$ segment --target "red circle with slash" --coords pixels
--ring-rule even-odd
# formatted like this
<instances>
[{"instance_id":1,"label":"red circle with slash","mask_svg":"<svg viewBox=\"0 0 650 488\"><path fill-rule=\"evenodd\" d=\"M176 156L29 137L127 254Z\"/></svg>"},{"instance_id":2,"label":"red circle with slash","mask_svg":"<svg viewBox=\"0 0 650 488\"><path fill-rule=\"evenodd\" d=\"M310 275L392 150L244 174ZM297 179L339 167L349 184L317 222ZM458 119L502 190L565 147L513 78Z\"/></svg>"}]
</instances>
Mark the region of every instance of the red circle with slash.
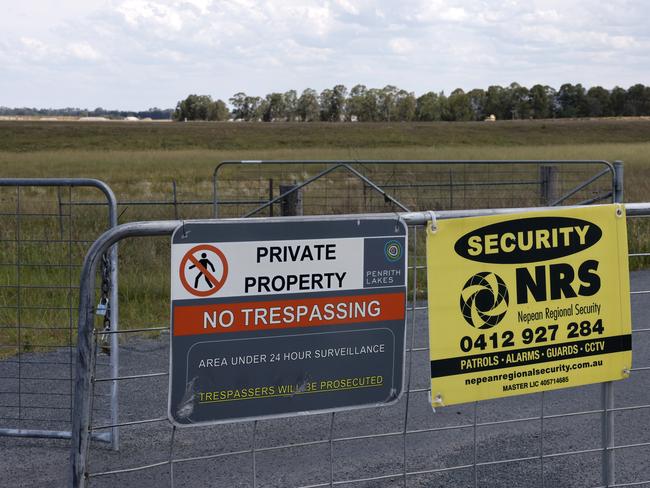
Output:
<instances>
[{"instance_id":1,"label":"red circle with slash","mask_svg":"<svg viewBox=\"0 0 650 488\"><path fill-rule=\"evenodd\" d=\"M221 250L211 245L201 244L190 249L183 257L180 264L179 275L183 287L191 294L200 297L207 297L212 295L222 288L226 281L228 274L228 263L226 258ZM185 275L185 267L189 260L213 285L213 287L202 291L196 289L189 284ZM194 256L195 252L208 251L215 254L221 262L223 270L221 280L219 280L209 271Z\"/></svg>"}]
</instances>

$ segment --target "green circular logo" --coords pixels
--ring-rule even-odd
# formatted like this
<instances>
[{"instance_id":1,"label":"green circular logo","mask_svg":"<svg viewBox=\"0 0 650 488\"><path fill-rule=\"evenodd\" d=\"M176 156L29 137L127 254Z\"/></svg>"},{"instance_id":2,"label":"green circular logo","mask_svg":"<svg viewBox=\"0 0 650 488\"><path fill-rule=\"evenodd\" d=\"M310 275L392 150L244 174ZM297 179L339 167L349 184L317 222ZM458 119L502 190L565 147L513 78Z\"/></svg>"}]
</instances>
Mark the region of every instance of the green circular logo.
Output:
<instances>
[{"instance_id":1,"label":"green circular logo","mask_svg":"<svg viewBox=\"0 0 650 488\"><path fill-rule=\"evenodd\" d=\"M386 242L384 249L385 255L388 261L395 262L399 260L402 256L402 245L399 241L393 240L389 240L391 241Z\"/></svg>"}]
</instances>

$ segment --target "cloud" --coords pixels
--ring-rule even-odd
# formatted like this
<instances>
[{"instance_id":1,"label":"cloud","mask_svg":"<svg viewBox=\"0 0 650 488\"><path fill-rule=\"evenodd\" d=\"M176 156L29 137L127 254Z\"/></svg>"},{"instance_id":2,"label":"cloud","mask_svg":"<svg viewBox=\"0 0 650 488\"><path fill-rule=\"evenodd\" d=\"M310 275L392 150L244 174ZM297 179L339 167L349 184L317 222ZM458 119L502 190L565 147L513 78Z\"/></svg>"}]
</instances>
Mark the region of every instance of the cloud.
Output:
<instances>
[{"instance_id":1,"label":"cloud","mask_svg":"<svg viewBox=\"0 0 650 488\"><path fill-rule=\"evenodd\" d=\"M466 9L460 6L450 5L441 0L432 0L419 2L414 6L413 15L409 14L408 16L422 23L428 23L444 21L449 22L459 22L467 19L468 15Z\"/></svg>"},{"instance_id":2,"label":"cloud","mask_svg":"<svg viewBox=\"0 0 650 488\"><path fill-rule=\"evenodd\" d=\"M18 52L22 58L33 63L40 63L47 65L63 64L76 61L91 62L95 62L101 60L102 56L92 45L87 42L77 42L69 43L63 46L55 46L30 37L21 37Z\"/></svg>"},{"instance_id":3,"label":"cloud","mask_svg":"<svg viewBox=\"0 0 650 488\"><path fill-rule=\"evenodd\" d=\"M209 12L209 8L214 2L214 0L185 0L185 3L194 7L202 14L206 14Z\"/></svg>"},{"instance_id":4,"label":"cloud","mask_svg":"<svg viewBox=\"0 0 650 488\"><path fill-rule=\"evenodd\" d=\"M526 13L522 16L522 20L526 22L532 22L536 23L540 22L545 23L552 23L560 21L561 17L557 10L553 9L536 9L531 12Z\"/></svg>"},{"instance_id":5,"label":"cloud","mask_svg":"<svg viewBox=\"0 0 650 488\"><path fill-rule=\"evenodd\" d=\"M29 37L21 37L20 41L22 45L22 53L32 60L40 60L45 59L51 56L55 52L49 46L37 39Z\"/></svg>"},{"instance_id":6,"label":"cloud","mask_svg":"<svg viewBox=\"0 0 650 488\"><path fill-rule=\"evenodd\" d=\"M180 31L183 27L183 22L182 15L177 5L170 6L160 2L144 0L127 0L120 5L117 10L124 18L127 23L136 27L141 27L151 25L174 31Z\"/></svg>"},{"instance_id":7,"label":"cloud","mask_svg":"<svg viewBox=\"0 0 650 488\"><path fill-rule=\"evenodd\" d=\"M73 43L67 46L67 52L72 56L78 59L85 61L97 61L102 58L101 54L92 46L86 42L80 42L76 43Z\"/></svg>"},{"instance_id":8,"label":"cloud","mask_svg":"<svg viewBox=\"0 0 650 488\"><path fill-rule=\"evenodd\" d=\"M225 100L236 91L244 90L261 95L273 91L311 87L319 89L338 83L378 86L393 84L418 93L508 83L515 80L523 84L578 82L586 84L623 84L646 80L650 56L650 38L645 21L650 15L650 5L642 0L612 0L597 5L588 0L508 0L404 0L398 4L387 0L73 0L62 1L24 0L0 17L0 28L5 34L0 45L0 60L17 88L4 96L25 99L34 93L26 73L38 71L54 82L69 83L69 74L81 71L99 84L107 83L95 104L118 106L123 103L125 91L119 89L124 73L129 72L129 92L135 100L169 91L169 99L138 103L173 105L179 95L202 90ZM81 92L73 84L65 89L72 99ZM151 89L158 79L169 84Z\"/></svg>"},{"instance_id":9,"label":"cloud","mask_svg":"<svg viewBox=\"0 0 650 488\"><path fill-rule=\"evenodd\" d=\"M460 22L468 18L468 15L464 8L456 7L452 7L444 9L440 12L440 19L445 21Z\"/></svg>"},{"instance_id":10,"label":"cloud","mask_svg":"<svg viewBox=\"0 0 650 488\"><path fill-rule=\"evenodd\" d=\"M294 39L288 39L281 43L280 46L284 57L292 61L296 62L312 64L313 63L320 63L328 61L334 53L333 49L327 48L311 47L299 44Z\"/></svg>"},{"instance_id":11,"label":"cloud","mask_svg":"<svg viewBox=\"0 0 650 488\"><path fill-rule=\"evenodd\" d=\"M389 41L389 46L392 52L399 55L403 55L412 52L415 46L413 42L407 38L400 37L398 38L394 38Z\"/></svg>"},{"instance_id":12,"label":"cloud","mask_svg":"<svg viewBox=\"0 0 650 488\"><path fill-rule=\"evenodd\" d=\"M335 4L337 5L347 13L353 15L359 15L361 9L353 1L347 0L335 0Z\"/></svg>"}]
</instances>

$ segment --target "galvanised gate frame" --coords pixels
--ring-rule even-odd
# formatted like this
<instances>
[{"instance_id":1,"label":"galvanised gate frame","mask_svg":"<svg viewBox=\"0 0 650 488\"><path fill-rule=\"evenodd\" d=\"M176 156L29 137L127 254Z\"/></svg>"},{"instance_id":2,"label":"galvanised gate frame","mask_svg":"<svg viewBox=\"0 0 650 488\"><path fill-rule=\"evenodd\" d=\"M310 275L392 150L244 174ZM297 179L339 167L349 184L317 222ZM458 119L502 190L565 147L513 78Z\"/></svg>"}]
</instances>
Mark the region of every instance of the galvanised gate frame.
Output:
<instances>
[{"instance_id":1,"label":"galvanised gate frame","mask_svg":"<svg viewBox=\"0 0 650 488\"><path fill-rule=\"evenodd\" d=\"M72 200L72 188L98 189L103 195L108 216L105 228L114 228L117 224L117 203L114 193L108 185L101 180L78 178L0 178L0 187L15 188L15 210L2 213L3 218L13 219L16 228L10 230L11 225L4 227L2 240L6 250L15 246L15 262L2 263L3 266L15 267L17 283L9 283L2 286L2 291L8 295L16 291L16 304L11 306L9 297L3 308L15 309L16 324L1 324L4 330L15 330L17 335L17 355L0 362L7 374L0 373L0 379L8 385L0 393L10 401L12 405L1 402L0 406L5 410L18 412L16 418L6 419L0 425L0 436L71 439L71 431L25 427L25 423L47 423L47 419L28 419L23 410L33 410L28 401L31 395L50 394L72 397L72 393L51 393L58 390L54 386L65 382L73 383L74 334L70 334L70 342L66 344L68 360L32 361L25 358L26 344L20 344L23 334L31 331L48 332L48 326L24 324L20 317L30 309L40 308L44 313L48 311L67 311L70 315L70 329L74 323L74 308L71 301L68 307L49 305L36 307L26 299L21 300L21 295L34 290L46 293L68 290L72 294L71 284L53 283L21 283L21 272L31 269L45 270L64 269L70 276L79 270L81 264L72 259L72 247L90 245L93 237L89 236L85 239L72 238L73 206L85 206L86 202L77 202ZM109 291L110 323L112 330L117 330L118 318L118 285L117 245L108 250L111 286ZM39 189L53 187L58 190L58 212L51 212L42 209L43 201L33 201L24 195L26 188ZM109 395L110 416L116 423L118 416L118 391L117 382L112 382ZM119 352L117 337L111 336L110 370L114 376L118 376ZM21 249L26 246L42 247L43 251L36 262L23 262ZM64 246L66 262L52 262L47 259L48 246ZM117 450L119 432L117 428L93 436L98 440L111 443L113 448ZM60 412L72 412L72 400L65 406L63 401L55 408ZM22 382L31 382L42 392L24 391ZM47 224L60 228L60 236L54 236ZM60 369L65 369L66 361L71 365L62 378L51 374L61 374ZM61 189L68 189L68 201L62 200ZM40 346L41 347L64 349L64 344ZM9 369L9 365L16 365L17 374ZM35 207L37 211L23 211L29 207ZM36 228L42 237L34 238ZM80 221L80 226L89 225L84 221ZM59 326L57 330L65 330L65 326ZM67 225L67 237L64 229Z\"/></svg>"},{"instance_id":2,"label":"galvanised gate frame","mask_svg":"<svg viewBox=\"0 0 650 488\"><path fill-rule=\"evenodd\" d=\"M531 206L553 206L565 204L583 205L611 199L617 201L614 194L622 192L623 166L619 160L613 163L603 160L243 160L239 161L223 161L215 167L213 174L213 218L262 216L260 212L267 209L273 217L273 207L288 197L316 186L336 173L343 173L362 184L364 197L367 191L380 197L396 211L422 210L421 205L407 202L400 197L405 193L428 192L442 192L450 198L450 204L445 209L450 210L454 208L454 192L478 191L485 193L496 190L502 191L540 191L544 198L531 204L516 202L514 207ZM268 188L258 188L257 195L241 195L242 191L250 188L232 189L227 196L220 191L220 184L231 186L223 173L229 169L233 170L238 182L254 187L246 180L243 173L254 170L258 172L258 178L268 178ZM607 191L575 201L569 200L604 177L609 177L611 183ZM578 174L574 180L563 178L571 186L562 189L557 188L560 177L558 171L572 171L572 167L586 169L594 168L595 174ZM276 194L274 188L278 186L278 173L290 172L297 173L309 169L312 173L301 175L299 181L283 181L291 185L284 187L280 186L280 193ZM327 189L319 189L322 194L314 197L318 211L311 213L327 213L321 209L328 200ZM470 168L475 177L469 181L454 175L454 170L463 172L464 168ZM504 173L494 179L486 179L482 172L491 169ZM410 180L400 181L400 172L409 166L414 174L410 176ZM537 175L534 171L535 165L541 169ZM465 205L458 208L477 208ZM234 212L225 212L231 208L236 208ZM424 208L431 208L425 201Z\"/></svg>"},{"instance_id":3,"label":"galvanised gate frame","mask_svg":"<svg viewBox=\"0 0 650 488\"><path fill-rule=\"evenodd\" d=\"M152 213L155 220L167 218L179 219L185 216L189 218L260 216L278 214L277 205L303 191L310 205L306 205L305 214L326 214L326 205L340 204L341 200L365 198L369 201L374 198L374 208L365 207L342 213L362 213L396 211L414 211L435 208L446 210L491 207L496 208L553 205L578 205L610 200L614 192L614 187L621 184L622 163L598 160L305 160L222 161L215 169L212 176L212 196L204 199L197 196L187 200L179 198L178 190L182 190L175 180L171 180L171 198L167 200L122 200L118 202L121 211L131 209L120 219L144 220ZM318 194L326 184L337 186L341 177L356 184L358 193L344 196ZM540 197L529 204L509 195L507 204L485 201L483 196L492 193L521 195L526 192ZM410 201L401 197L408 192L415 194L438 192L447 196L439 205L428 204L425 199ZM255 195L250 195L251 182L246 180L253 170L266 187ZM400 175L405 167L407 171L399 181L386 181L386 175ZM463 205L469 192L477 196L471 205ZM282 180L282 172L299 176L290 180ZM283 182L290 188L278 194ZM89 205L103 205L103 202L84 202ZM238 178L235 182L228 174ZM268 187L272 182L274 189Z\"/></svg>"},{"instance_id":4,"label":"galvanised gate frame","mask_svg":"<svg viewBox=\"0 0 650 488\"><path fill-rule=\"evenodd\" d=\"M84 263L80 288L81 298L79 312L77 374L72 454L72 487L86 487L90 480L109 479L114 476L131 475L168 466L170 486L174 486L174 469L195 462L221 462L230 456L252 455L252 472L249 486L257 486L257 456L277 450L304 449L314 446L329 447L329 480L305 484L300 484L301 488L315 488L402 479L404 487L414 478L427 475L469 470L472 475L471 486L479 486L478 470L510 463L538 462L540 486L544 486L544 465L558 459L600 454L602 473L601 483L584 485L612 487L635 486L650 483L650 479L615 482L614 452L650 448L650 439L617 444L614 438L614 417L632 412L650 412L650 404L646 390L640 403L615 407L613 390L610 384L604 384L601 408L548 415L544 407L543 393L541 414L520 418L478 422L477 416L478 402L474 406L474 420L468 424L445 426L409 428L409 400L414 394L430 394L426 385L419 387L411 383L414 362L413 355L428 351L426 345L415 344L415 314L427 308L417 301L417 273L427 268L414 251L409 268L413 285L413 294L409 303L411 337L408 349L406 393L400 403L405 404L406 414L403 428L367 435L333 436L335 417L331 414L329 437L321 440L259 447L256 440L257 422L253 426L252 444L250 448L220 452L210 451L206 454L186 457L174 455L174 442L176 430L172 428L168 455L161 461L95 471L89 470L88 461L91 434L98 430L112 428L116 425L92 426L92 412L93 387L97 381L145 379L167 373L135 375L114 378L94 379L94 366L97 344L97 335L93 329L94 279L101 255L114 244L125 238L170 235L184 221L158 221L123 224L105 233L91 247ZM388 438L401 439L402 445L396 455L403 449L401 468L388 473L363 476L335 477L333 461L334 446L358 440L366 442ZM441 436L447 432L459 435L469 429L474 435L473 459L463 464L423 469L410 468L407 453L410 438L426 433L433 433ZM539 453L495 461L479 461L477 437L477 428L489 426L523 426L531 422L540 422ZM601 419L601 442L599 447L580 446L579 448L550 453L545 451L545 425L558 419L573 422L599 415ZM411 233L416 245L418 229L437 219L455 218L516 213L546 209L542 208L519 208L460 211L400 213L400 217L412 228ZM650 217L650 203L626 204L627 218ZM121 422L119 426L145 426L157 423L168 424L166 416ZM633 379L650 371L650 365L638 364L631 369ZM650 327L633 328L633 335L648 334ZM633 297L650 294L650 290L632 291ZM648 256L644 251L630 256ZM157 451L165 452L160 445L156 445ZM648 430L641 424L642 435Z\"/></svg>"}]
</instances>

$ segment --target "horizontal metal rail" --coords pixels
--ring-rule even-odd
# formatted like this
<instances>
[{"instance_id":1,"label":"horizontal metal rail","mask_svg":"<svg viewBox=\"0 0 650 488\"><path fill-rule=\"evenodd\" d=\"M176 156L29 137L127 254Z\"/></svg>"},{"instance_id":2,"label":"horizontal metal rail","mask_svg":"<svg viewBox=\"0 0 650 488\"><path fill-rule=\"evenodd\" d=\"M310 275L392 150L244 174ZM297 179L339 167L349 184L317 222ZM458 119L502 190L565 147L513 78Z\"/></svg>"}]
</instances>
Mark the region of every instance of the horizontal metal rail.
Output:
<instances>
[{"instance_id":1,"label":"horizontal metal rail","mask_svg":"<svg viewBox=\"0 0 650 488\"><path fill-rule=\"evenodd\" d=\"M600 164L610 167L613 173L613 164L605 160L581 160L559 159L539 159L505 160L481 159L439 160L411 160L407 159L387 160L370 160L360 159L348 160L342 159L320 160L300 160L276 159L274 160L225 160L218 164L214 171L217 172L222 166L229 165L264 165L287 164L325 165L340 164L373 165L403 164L418 165L475 165L500 164L505 166L516 164L574 164L578 165L591 164Z\"/></svg>"},{"instance_id":2,"label":"horizontal metal rail","mask_svg":"<svg viewBox=\"0 0 650 488\"><path fill-rule=\"evenodd\" d=\"M455 187L472 187L495 186L528 185L538 185L542 182L539 180L532 180L518 181L499 182L484 182L486 181L479 182L475 181L465 182L444 182L438 183L390 184L381 183L381 187L384 188L396 189L401 188L436 188L440 187L444 188Z\"/></svg>"},{"instance_id":3,"label":"horizontal metal rail","mask_svg":"<svg viewBox=\"0 0 650 488\"><path fill-rule=\"evenodd\" d=\"M61 431L33 429L0 429L5 436L17 437L38 438L61 439L71 439L71 432L67 431ZM105 432L103 433L93 433L93 439L102 442L111 443L111 432Z\"/></svg>"}]
</instances>

